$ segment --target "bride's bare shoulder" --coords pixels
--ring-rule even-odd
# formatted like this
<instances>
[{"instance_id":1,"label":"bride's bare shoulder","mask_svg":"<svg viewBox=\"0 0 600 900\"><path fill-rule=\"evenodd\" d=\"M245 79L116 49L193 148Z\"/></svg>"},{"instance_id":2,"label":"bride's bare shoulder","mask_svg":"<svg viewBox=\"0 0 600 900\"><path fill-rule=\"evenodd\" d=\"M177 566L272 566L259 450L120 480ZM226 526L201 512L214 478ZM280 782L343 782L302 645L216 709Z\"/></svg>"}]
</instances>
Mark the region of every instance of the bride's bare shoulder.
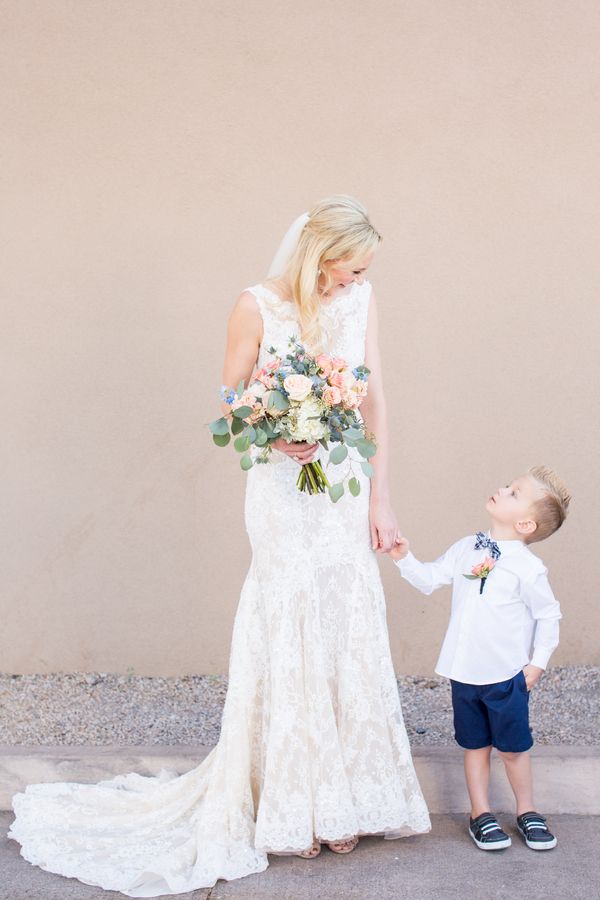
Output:
<instances>
[{"instance_id":1,"label":"bride's bare shoulder","mask_svg":"<svg viewBox=\"0 0 600 900\"><path fill-rule=\"evenodd\" d=\"M276 295L279 299L285 302L290 302L291 289L288 283L284 279L277 277L269 278L262 282L263 286L272 293Z\"/></svg>"},{"instance_id":2,"label":"bride's bare shoulder","mask_svg":"<svg viewBox=\"0 0 600 900\"><path fill-rule=\"evenodd\" d=\"M239 311L243 313L248 312L258 312L259 308L255 294L249 289L245 289L236 299L234 306L233 311Z\"/></svg>"},{"instance_id":3,"label":"bride's bare shoulder","mask_svg":"<svg viewBox=\"0 0 600 900\"><path fill-rule=\"evenodd\" d=\"M229 314L229 329L236 332L259 335L262 331L262 319L259 306L255 295L251 290L245 289L237 298Z\"/></svg>"}]
</instances>

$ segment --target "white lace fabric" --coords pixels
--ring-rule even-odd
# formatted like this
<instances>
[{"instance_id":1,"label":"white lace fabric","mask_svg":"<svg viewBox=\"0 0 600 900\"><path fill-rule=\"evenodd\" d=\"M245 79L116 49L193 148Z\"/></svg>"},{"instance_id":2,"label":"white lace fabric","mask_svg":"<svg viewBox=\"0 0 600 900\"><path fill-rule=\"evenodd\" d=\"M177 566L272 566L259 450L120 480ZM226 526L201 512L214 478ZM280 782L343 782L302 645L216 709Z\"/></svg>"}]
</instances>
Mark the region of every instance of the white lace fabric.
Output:
<instances>
[{"instance_id":1,"label":"white lace fabric","mask_svg":"<svg viewBox=\"0 0 600 900\"><path fill-rule=\"evenodd\" d=\"M233 631L228 687L219 744L199 766L181 776L163 769L156 778L130 773L95 784L56 783L32 784L12 799L16 817L8 836L20 842L23 857L41 868L132 897L183 893L265 870L269 854L305 850L315 837L328 841L342 840L356 834L381 834L389 838L429 831L431 823L413 766L390 653L383 592L376 559L370 547L368 516L369 482L353 456L362 491L357 499L346 494L334 505L327 495L310 496L297 490L298 464L276 450L270 464L253 466L248 475L244 518L254 555L242 591ZM323 308L322 316L331 351L355 366L363 362L370 286L367 281ZM263 366L271 346L284 355L291 335L299 336L295 308L262 285L252 286L265 326L258 364Z\"/></svg>"}]
</instances>

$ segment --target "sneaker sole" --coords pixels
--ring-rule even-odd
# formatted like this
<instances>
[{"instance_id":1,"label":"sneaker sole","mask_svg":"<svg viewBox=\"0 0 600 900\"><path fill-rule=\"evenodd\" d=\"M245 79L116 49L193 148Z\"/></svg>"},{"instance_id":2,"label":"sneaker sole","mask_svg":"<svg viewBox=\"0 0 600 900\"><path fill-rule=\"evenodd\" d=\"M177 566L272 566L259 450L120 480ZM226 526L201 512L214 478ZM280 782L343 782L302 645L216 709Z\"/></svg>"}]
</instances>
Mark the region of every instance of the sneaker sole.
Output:
<instances>
[{"instance_id":1,"label":"sneaker sole","mask_svg":"<svg viewBox=\"0 0 600 900\"><path fill-rule=\"evenodd\" d=\"M537 851L541 851L553 849L557 844L557 840L555 836L552 841L543 842L539 842L529 841L520 829L518 828L519 832L523 838L527 846L531 849Z\"/></svg>"},{"instance_id":2,"label":"sneaker sole","mask_svg":"<svg viewBox=\"0 0 600 900\"><path fill-rule=\"evenodd\" d=\"M512 842L509 836L506 840L490 842L484 842L478 841L471 830L469 828L469 833L472 839L479 849L487 851L490 850L501 850L510 847Z\"/></svg>"}]
</instances>

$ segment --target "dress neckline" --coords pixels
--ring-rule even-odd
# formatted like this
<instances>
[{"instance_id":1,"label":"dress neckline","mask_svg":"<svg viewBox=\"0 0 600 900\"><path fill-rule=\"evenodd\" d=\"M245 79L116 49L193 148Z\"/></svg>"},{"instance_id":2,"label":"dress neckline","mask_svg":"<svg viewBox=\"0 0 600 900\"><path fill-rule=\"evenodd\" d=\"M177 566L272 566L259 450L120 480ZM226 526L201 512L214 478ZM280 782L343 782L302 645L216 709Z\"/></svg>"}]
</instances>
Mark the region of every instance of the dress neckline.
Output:
<instances>
[{"instance_id":1,"label":"dress neckline","mask_svg":"<svg viewBox=\"0 0 600 900\"><path fill-rule=\"evenodd\" d=\"M321 308L326 310L338 303L340 301L350 299L359 285L354 281L351 288L347 293L340 294L327 303L321 303ZM260 282L260 287L276 299L281 303L291 307L292 309L296 309L295 304L292 299L285 299L268 287L262 282Z\"/></svg>"}]
</instances>

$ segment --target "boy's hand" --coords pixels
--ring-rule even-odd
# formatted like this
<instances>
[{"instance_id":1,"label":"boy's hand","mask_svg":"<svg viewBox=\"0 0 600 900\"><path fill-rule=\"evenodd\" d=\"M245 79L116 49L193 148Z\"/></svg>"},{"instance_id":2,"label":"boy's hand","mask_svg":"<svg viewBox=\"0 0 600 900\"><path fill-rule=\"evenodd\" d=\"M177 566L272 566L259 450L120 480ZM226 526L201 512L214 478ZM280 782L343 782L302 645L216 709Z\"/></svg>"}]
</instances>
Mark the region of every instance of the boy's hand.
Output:
<instances>
[{"instance_id":1,"label":"boy's hand","mask_svg":"<svg viewBox=\"0 0 600 900\"><path fill-rule=\"evenodd\" d=\"M394 544L388 554L396 561L398 561L405 558L409 551L409 541L403 537L396 537Z\"/></svg>"},{"instance_id":2,"label":"boy's hand","mask_svg":"<svg viewBox=\"0 0 600 900\"><path fill-rule=\"evenodd\" d=\"M524 667L523 671L526 681L527 690L529 691L533 688L540 678L544 671L542 668L529 664Z\"/></svg>"}]
</instances>

